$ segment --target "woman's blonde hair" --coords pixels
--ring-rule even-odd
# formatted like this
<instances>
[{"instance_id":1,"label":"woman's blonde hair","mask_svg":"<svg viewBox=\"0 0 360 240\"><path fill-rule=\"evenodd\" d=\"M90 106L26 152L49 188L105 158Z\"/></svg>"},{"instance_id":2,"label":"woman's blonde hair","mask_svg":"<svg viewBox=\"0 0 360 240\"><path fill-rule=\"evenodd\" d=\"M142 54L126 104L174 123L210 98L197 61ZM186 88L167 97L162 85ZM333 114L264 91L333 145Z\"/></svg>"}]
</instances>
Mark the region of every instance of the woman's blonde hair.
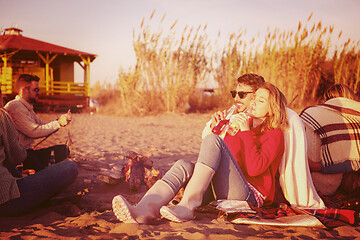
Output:
<instances>
[{"instance_id":1,"label":"woman's blonde hair","mask_svg":"<svg viewBox=\"0 0 360 240\"><path fill-rule=\"evenodd\" d=\"M268 130L272 129L280 129L284 130L288 129L288 117L286 108L287 102L286 98L282 92L274 85L270 83L267 82L262 85L261 85L259 89L265 89L269 91L269 96L268 100L269 104L269 113L268 117L264 120L262 131L264 131L266 127Z\"/></svg>"}]
</instances>

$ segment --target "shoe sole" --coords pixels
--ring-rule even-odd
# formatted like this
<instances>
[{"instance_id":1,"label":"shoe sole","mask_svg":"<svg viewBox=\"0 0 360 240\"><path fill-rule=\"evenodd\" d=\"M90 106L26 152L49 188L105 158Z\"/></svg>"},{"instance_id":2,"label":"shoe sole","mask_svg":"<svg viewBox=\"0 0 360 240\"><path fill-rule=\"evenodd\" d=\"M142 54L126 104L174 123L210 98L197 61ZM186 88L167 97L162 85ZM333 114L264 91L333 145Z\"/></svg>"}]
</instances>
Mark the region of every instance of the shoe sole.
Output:
<instances>
[{"instance_id":1,"label":"shoe sole","mask_svg":"<svg viewBox=\"0 0 360 240\"><path fill-rule=\"evenodd\" d=\"M138 224L138 223L133 217L131 214L129 207L129 203L127 202L125 198L120 195L113 197L112 205L113 211L117 219L125 223L133 223Z\"/></svg>"},{"instance_id":2,"label":"shoe sole","mask_svg":"<svg viewBox=\"0 0 360 240\"><path fill-rule=\"evenodd\" d=\"M164 206L160 209L160 215L161 213L162 217L174 222L180 223L184 222L184 221L175 216L168 207Z\"/></svg>"}]
</instances>

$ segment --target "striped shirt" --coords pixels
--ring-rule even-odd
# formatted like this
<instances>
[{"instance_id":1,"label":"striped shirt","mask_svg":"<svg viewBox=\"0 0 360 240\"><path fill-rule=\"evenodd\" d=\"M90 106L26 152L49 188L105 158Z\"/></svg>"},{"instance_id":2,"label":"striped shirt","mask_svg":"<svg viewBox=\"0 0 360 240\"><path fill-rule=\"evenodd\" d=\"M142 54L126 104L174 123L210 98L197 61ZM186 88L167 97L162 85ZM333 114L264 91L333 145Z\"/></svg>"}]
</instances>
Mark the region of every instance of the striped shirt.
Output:
<instances>
[{"instance_id":1,"label":"striped shirt","mask_svg":"<svg viewBox=\"0 0 360 240\"><path fill-rule=\"evenodd\" d=\"M339 97L328 100L323 104L304 109L300 116L307 125L312 128L313 132L318 135L321 141L321 162L323 169L333 167L338 168L337 165L349 162L352 170L357 172L360 168L360 103L356 101Z\"/></svg>"},{"instance_id":2,"label":"striped shirt","mask_svg":"<svg viewBox=\"0 0 360 240\"><path fill-rule=\"evenodd\" d=\"M26 157L26 150L19 142L18 134L12 122L10 117L4 109L0 109L0 142L1 140L0 149L0 204L4 203L12 199L20 197L20 193L16 183L16 179L13 177L5 166L16 166L24 161Z\"/></svg>"}]
</instances>

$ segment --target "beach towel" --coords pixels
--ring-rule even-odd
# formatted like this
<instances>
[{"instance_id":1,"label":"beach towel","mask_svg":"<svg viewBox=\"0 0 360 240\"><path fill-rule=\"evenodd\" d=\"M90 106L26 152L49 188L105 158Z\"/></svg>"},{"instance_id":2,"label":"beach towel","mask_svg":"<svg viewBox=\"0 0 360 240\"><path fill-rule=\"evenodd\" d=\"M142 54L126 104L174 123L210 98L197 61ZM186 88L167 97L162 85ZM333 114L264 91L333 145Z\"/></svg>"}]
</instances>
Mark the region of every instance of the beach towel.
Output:
<instances>
[{"instance_id":1,"label":"beach towel","mask_svg":"<svg viewBox=\"0 0 360 240\"><path fill-rule=\"evenodd\" d=\"M324 168L334 165L344 163L350 161L352 170L357 172L360 168L360 103L356 101L345 98L333 98L322 104L304 109L300 115L301 119L308 124L321 139L321 163Z\"/></svg>"},{"instance_id":2,"label":"beach towel","mask_svg":"<svg viewBox=\"0 0 360 240\"><path fill-rule=\"evenodd\" d=\"M285 149L284 154L279 166L279 182L283 192L284 196L288 201L292 207L311 209L321 209L325 208L325 205L315 189L308 164L307 157L307 146L304 126L302 121L296 112L288 108L287 110L289 123L289 129L284 132L285 144Z\"/></svg>"}]
</instances>

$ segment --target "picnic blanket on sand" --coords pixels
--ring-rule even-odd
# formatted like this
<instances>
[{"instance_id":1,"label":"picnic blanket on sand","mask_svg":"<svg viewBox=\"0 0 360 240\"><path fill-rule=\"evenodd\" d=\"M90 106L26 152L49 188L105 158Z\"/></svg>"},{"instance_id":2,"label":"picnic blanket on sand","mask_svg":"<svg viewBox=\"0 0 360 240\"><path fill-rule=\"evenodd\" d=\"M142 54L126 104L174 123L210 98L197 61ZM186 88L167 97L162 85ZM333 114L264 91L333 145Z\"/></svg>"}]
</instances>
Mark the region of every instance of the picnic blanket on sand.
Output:
<instances>
[{"instance_id":1,"label":"picnic blanket on sand","mask_svg":"<svg viewBox=\"0 0 360 240\"><path fill-rule=\"evenodd\" d=\"M232 223L245 224L259 224L263 225L286 226L296 226L319 227L333 228L346 225L350 225L357 226L359 223L359 213L353 210L332 208L326 209L300 209L289 206L285 204L281 204L276 208L261 208L255 209L257 214L235 213L226 214L226 219Z\"/></svg>"},{"instance_id":2,"label":"picnic blanket on sand","mask_svg":"<svg viewBox=\"0 0 360 240\"><path fill-rule=\"evenodd\" d=\"M309 227L332 228L347 225L351 225L355 226L359 225L359 220L360 216L359 211L348 209L340 208L341 204L343 207L343 201L336 201L328 197L324 197L326 200L328 205L334 208L320 209L301 209L282 203L277 206L269 206L257 208L251 207L246 201L230 200L220 200L210 203L209 206L215 208L218 212L218 216L222 217L231 222L237 224L253 224L279 226L304 226Z\"/></svg>"}]
</instances>

